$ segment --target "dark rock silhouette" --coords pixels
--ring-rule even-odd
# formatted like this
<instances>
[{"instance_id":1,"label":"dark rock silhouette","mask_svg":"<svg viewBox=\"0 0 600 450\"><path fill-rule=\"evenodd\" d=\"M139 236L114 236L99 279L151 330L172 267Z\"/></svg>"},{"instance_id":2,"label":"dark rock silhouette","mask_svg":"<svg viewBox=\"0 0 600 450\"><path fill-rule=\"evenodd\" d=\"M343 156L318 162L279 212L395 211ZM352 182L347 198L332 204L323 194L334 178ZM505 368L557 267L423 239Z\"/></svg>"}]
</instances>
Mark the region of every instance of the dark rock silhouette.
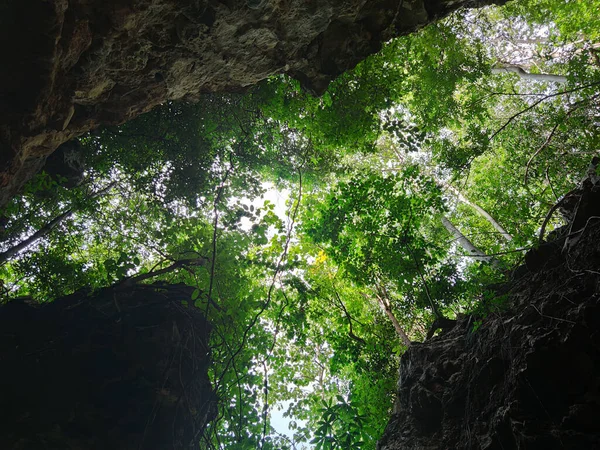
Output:
<instances>
[{"instance_id":1,"label":"dark rock silhouette","mask_svg":"<svg viewBox=\"0 0 600 450\"><path fill-rule=\"evenodd\" d=\"M107 288L88 296L83 291L44 305L33 304L25 299L12 301L0 309L0 386L0 448L29 450L42 449L71 449L80 450L130 449L134 450L191 448L191 444L199 441L205 426L216 415L216 398L208 378L209 351L207 347L209 328L199 310L182 306L182 300L189 300L194 289L183 285L153 284Z\"/></svg>"},{"instance_id":2,"label":"dark rock silhouette","mask_svg":"<svg viewBox=\"0 0 600 450\"><path fill-rule=\"evenodd\" d=\"M600 183L588 180L571 193L578 197L578 206L573 212L568 237L562 236L559 244L547 243L532 251L528 258L535 270L525 271L500 290L506 294L506 310L491 311L486 317L462 317L455 327L421 344L413 344L402 358L395 411L379 444L379 450L516 449L527 450L600 449L600 337Z\"/></svg>"},{"instance_id":3,"label":"dark rock silhouette","mask_svg":"<svg viewBox=\"0 0 600 450\"><path fill-rule=\"evenodd\" d=\"M0 7L0 40L3 44L3 60L0 69L0 207L40 168L44 158L61 144L98 126L120 124L168 100L193 100L205 92L237 92L276 73L286 73L300 80L304 87L321 94L332 79L380 48L382 42L400 34L406 34L462 6L479 6L492 0L223 0L52 0L6 0Z\"/></svg>"}]
</instances>

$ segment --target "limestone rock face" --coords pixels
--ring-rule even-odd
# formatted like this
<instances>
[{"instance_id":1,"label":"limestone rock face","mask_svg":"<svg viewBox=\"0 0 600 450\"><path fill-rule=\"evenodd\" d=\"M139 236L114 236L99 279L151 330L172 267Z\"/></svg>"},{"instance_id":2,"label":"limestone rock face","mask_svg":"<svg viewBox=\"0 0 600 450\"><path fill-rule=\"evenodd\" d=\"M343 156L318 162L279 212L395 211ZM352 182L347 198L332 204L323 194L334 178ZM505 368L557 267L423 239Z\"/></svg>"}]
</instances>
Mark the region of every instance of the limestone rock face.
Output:
<instances>
[{"instance_id":1,"label":"limestone rock face","mask_svg":"<svg viewBox=\"0 0 600 450\"><path fill-rule=\"evenodd\" d=\"M492 450L515 449L523 450L600 449L600 343L600 223L597 219L600 202L600 183L577 192L579 206L567 237L557 240L565 245L554 245L554 255L545 254L547 262L505 287L508 309L492 312L480 322L471 317L462 318L453 329L421 344L415 343L402 357L395 411L379 444L379 450Z\"/></svg>"},{"instance_id":2,"label":"limestone rock face","mask_svg":"<svg viewBox=\"0 0 600 450\"><path fill-rule=\"evenodd\" d=\"M237 0L5 0L0 7L0 36L4 58L0 67L0 207L44 164L44 159L62 143L102 124L119 124L168 100L192 100L204 92L239 91L273 74L288 73L318 95L333 78L379 49L382 42L394 36L407 33L462 6L478 6L491 0Z\"/></svg>"}]
</instances>

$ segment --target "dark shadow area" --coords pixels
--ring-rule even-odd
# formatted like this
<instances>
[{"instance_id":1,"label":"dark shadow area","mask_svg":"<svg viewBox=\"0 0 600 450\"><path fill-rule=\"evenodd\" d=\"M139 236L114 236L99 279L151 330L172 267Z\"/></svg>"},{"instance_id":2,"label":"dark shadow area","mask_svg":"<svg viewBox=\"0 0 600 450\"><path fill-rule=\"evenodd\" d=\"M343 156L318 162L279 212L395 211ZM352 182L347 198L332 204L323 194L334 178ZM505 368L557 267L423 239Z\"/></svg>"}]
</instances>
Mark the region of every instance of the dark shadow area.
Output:
<instances>
[{"instance_id":1,"label":"dark shadow area","mask_svg":"<svg viewBox=\"0 0 600 450\"><path fill-rule=\"evenodd\" d=\"M0 419L0 449L171 449L188 448L200 439L205 426L216 414L216 400L207 375L209 360L207 341L210 328L199 310L182 306L182 301L190 299L193 289L184 285L153 284L107 288L95 294L76 293L42 306L18 299L0 308L0 386Z\"/></svg>"}]
</instances>

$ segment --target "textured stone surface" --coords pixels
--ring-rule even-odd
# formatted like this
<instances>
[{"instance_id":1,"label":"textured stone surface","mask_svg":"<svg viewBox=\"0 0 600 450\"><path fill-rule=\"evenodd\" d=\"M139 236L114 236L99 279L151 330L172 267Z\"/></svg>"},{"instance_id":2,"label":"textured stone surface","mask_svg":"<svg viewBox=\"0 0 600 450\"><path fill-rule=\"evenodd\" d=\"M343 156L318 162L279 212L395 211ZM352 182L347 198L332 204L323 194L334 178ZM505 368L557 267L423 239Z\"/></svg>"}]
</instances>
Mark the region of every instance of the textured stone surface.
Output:
<instances>
[{"instance_id":1,"label":"textured stone surface","mask_svg":"<svg viewBox=\"0 0 600 450\"><path fill-rule=\"evenodd\" d=\"M209 328L201 310L181 307L181 301L189 299L194 288L182 285L152 284L107 288L88 296L84 293L76 293L43 306L15 300L0 308L0 386L0 448L17 450L60 449L83 450L129 449L136 450L193 448L200 438L205 427L216 415L216 398L208 377L209 352L207 347Z\"/></svg>"},{"instance_id":2,"label":"textured stone surface","mask_svg":"<svg viewBox=\"0 0 600 450\"><path fill-rule=\"evenodd\" d=\"M62 143L99 125L121 123L167 100L193 99L203 92L238 91L273 74L285 72L300 80L305 87L317 93L322 92L333 78L379 48L382 42L394 36L409 32L461 6L478 6L492 0L99 0L6 0L0 6L0 40L3 44L3 60L0 69L0 207L43 165L44 158Z\"/></svg>"},{"instance_id":3,"label":"textured stone surface","mask_svg":"<svg viewBox=\"0 0 600 450\"><path fill-rule=\"evenodd\" d=\"M83 182L85 173L84 149L78 140L75 139L60 145L46 160L42 169L54 180L60 185L68 188L72 188L79 185Z\"/></svg>"},{"instance_id":4,"label":"textured stone surface","mask_svg":"<svg viewBox=\"0 0 600 450\"><path fill-rule=\"evenodd\" d=\"M577 241L561 252L561 246L554 246L555 254L547 258L546 263L507 287L512 306L506 312L490 314L476 330L473 318L462 318L455 328L422 344L415 344L402 356L398 396L395 412L379 445L379 450L440 450L453 449L520 450L600 449L600 296L600 225L598 209L600 205L600 184L594 188L577 194L581 200L573 224L581 224L569 231ZM583 229L581 236L572 232Z\"/></svg>"}]
</instances>

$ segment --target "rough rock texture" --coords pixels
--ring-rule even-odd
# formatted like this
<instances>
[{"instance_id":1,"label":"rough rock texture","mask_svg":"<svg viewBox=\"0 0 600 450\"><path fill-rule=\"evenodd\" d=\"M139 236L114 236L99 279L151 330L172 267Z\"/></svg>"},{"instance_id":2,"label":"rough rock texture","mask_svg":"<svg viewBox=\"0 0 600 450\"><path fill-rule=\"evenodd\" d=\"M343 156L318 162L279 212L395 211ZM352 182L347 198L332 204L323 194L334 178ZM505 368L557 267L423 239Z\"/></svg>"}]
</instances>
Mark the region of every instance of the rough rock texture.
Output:
<instances>
[{"instance_id":1,"label":"rough rock texture","mask_svg":"<svg viewBox=\"0 0 600 450\"><path fill-rule=\"evenodd\" d=\"M275 73L286 72L317 93L322 92L333 78L380 48L381 42L400 34L407 33L461 6L477 6L494 0L51 0L4 0L0 6L0 40L3 44L3 59L0 69L0 207L43 165L44 158L61 144L101 124L119 124L167 100L193 99L203 92L238 91Z\"/></svg>"},{"instance_id":2,"label":"rough rock texture","mask_svg":"<svg viewBox=\"0 0 600 450\"><path fill-rule=\"evenodd\" d=\"M209 360L206 344L209 330L201 312L181 306L181 299L190 299L193 287L160 284L106 289L89 298L82 293L63 298L45 306L33 305L23 301L13 301L0 309L0 448L29 450L46 449L99 450L114 449L133 450L190 448L190 443L198 442L206 424L216 413L216 400L207 375Z\"/></svg>"},{"instance_id":3,"label":"rough rock texture","mask_svg":"<svg viewBox=\"0 0 600 450\"><path fill-rule=\"evenodd\" d=\"M52 154L48 156L42 169L54 180L59 184L67 188L72 188L78 186L83 182L85 175L85 161L84 148L77 139L75 139L60 145Z\"/></svg>"},{"instance_id":4,"label":"rough rock texture","mask_svg":"<svg viewBox=\"0 0 600 450\"><path fill-rule=\"evenodd\" d=\"M422 344L415 344L402 356L398 396L395 412L379 445L380 450L418 450L477 449L495 450L526 449L551 450L555 449L600 450L600 184L594 188L576 192L579 205L567 236L563 236L561 245L541 246L535 259L547 262L507 287L510 307L507 311L489 315L478 328L471 317L460 320L455 328ZM547 248L554 248L554 255L548 255Z\"/></svg>"}]
</instances>

